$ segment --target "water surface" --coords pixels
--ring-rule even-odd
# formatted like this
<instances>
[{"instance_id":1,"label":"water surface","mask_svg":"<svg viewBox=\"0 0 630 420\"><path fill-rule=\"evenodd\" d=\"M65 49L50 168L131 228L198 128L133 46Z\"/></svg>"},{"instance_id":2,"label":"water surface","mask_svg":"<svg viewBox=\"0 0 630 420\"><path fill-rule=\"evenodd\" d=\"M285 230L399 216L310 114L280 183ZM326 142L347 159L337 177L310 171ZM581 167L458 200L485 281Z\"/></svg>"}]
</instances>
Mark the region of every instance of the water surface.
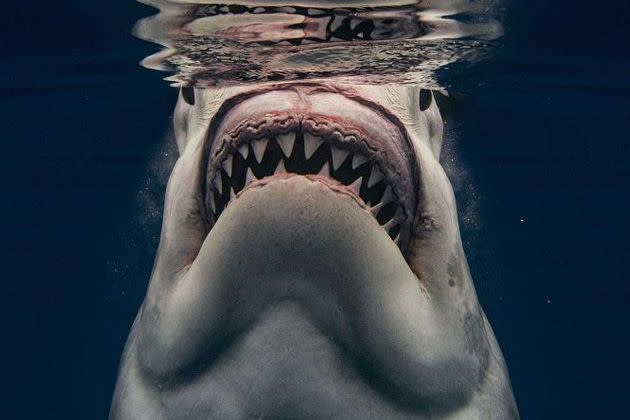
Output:
<instances>
[{"instance_id":1,"label":"water surface","mask_svg":"<svg viewBox=\"0 0 630 420\"><path fill-rule=\"evenodd\" d=\"M457 62L473 62L485 56L502 32L498 18L502 12L499 2L444 1L394 2L381 0L336 2L323 1L261 2L238 1L230 4L194 3L161 0L149 3L160 9L158 14L140 21L135 28L136 36L162 45L164 49L142 61L146 67L174 72L168 79L176 86L208 86L302 80L323 80L332 78L346 82L363 83L413 83L438 88L435 71Z\"/></svg>"}]
</instances>

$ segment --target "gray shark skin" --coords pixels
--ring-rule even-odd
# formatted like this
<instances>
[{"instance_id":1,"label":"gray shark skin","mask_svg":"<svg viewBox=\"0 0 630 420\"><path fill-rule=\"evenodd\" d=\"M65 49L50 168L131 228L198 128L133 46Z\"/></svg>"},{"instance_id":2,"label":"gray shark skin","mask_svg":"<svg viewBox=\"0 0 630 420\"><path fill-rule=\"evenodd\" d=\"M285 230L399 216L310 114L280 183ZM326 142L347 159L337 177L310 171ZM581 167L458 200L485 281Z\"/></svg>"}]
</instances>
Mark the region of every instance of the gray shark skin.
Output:
<instances>
[{"instance_id":1,"label":"gray shark skin","mask_svg":"<svg viewBox=\"0 0 630 420\"><path fill-rule=\"evenodd\" d=\"M443 125L433 94L416 87L339 85L314 83L272 84L257 88L183 89L176 107L174 122L180 156L167 187L161 239L147 294L132 327L122 359L110 413L112 419L164 419L191 418L216 419L292 418L321 419L517 419L518 414L504 360L491 328L477 300L460 237L455 200L450 184L439 162Z\"/></svg>"}]
</instances>

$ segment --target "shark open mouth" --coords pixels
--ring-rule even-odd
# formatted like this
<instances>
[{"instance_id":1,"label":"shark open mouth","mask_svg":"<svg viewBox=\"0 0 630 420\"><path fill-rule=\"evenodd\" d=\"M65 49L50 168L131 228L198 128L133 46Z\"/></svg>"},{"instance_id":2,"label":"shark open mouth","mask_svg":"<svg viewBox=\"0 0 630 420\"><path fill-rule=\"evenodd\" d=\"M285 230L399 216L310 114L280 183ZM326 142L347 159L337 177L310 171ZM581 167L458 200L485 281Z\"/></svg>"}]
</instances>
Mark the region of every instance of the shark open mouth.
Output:
<instances>
[{"instance_id":1,"label":"shark open mouth","mask_svg":"<svg viewBox=\"0 0 630 420\"><path fill-rule=\"evenodd\" d=\"M410 152L392 139L376 139L364 130L332 116L291 115L276 114L255 118L249 118L224 132L213 141L209 152L205 192L207 213L212 225L217 222L225 208L245 190L286 176L299 175L320 180L336 191L352 195L360 205L369 210L388 235L404 252L408 244L415 211L414 198L408 159Z\"/></svg>"}]
</instances>

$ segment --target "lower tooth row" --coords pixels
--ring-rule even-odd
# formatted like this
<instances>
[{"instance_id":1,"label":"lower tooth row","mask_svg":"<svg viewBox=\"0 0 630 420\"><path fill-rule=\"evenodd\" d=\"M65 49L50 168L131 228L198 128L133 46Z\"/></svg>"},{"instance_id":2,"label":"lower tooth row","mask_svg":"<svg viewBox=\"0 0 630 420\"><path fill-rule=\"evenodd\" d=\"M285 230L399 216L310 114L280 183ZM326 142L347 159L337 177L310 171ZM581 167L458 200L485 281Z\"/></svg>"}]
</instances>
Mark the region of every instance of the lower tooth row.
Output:
<instances>
[{"instance_id":1,"label":"lower tooth row","mask_svg":"<svg viewBox=\"0 0 630 420\"><path fill-rule=\"evenodd\" d=\"M402 215L402 211L399 207L396 212L392 218L388 221L381 225L385 231L390 232L390 230L399 224ZM210 209L215 217L218 217L216 205L214 196L215 195L211 194L209 200ZM373 215L377 219L377 215L380 210L386 203L381 202L369 209ZM228 203L234 198L236 194L233 188L230 188L230 197ZM399 232L394 239L395 244L399 244L400 236Z\"/></svg>"},{"instance_id":2,"label":"lower tooth row","mask_svg":"<svg viewBox=\"0 0 630 420\"><path fill-rule=\"evenodd\" d=\"M395 200L395 196L390 185L387 186L380 200L377 204L370 207L371 212L375 218L383 207ZM402 209L398 208L393 218L382 226L388 231L397 224L400 219ZM363 177L359 177L352 183L346 186L358 196L360 196L360 189L363 181ZM246 174L244 189L254 182L259 179L254 175L252 169L248 168ZM223 193L223 189L221 175L219 171L215 178L214 185L221 196ZM285 166L284 160L281 158L273 174L287 173ZM322 176L331 177L329 170L328 161L322 167L318 174ZM211 193L210 200L210 206L213 213L216 214L216 206L214 197ZM233 187L230 187L230 195L227 204L235 197L236 193Z\"/></svg>"},{"instance_id":3,"label":"lower tooth row","mask_svg":"<svg viewBox=\"0 0 630 420\"><path fill-rule=\"evenodd\" d=\"M366 187L371 188L379 182L384 179L384 175L376 165L373 165ZM382 206L392 201L395 197L389 185L388 185L381 199L381 201L377 206ZM229 155L223 160L222 167L228 176L232 177L232 168L233 156ZM221 171L217 171L213 181L214 186L219 194L223 194L223 184ZM363 182L363 175L347 186L358 195L360 195L360 189ZM258 180L249 166L246 171L244 188L250 184ZM325 162L321 168L317 175L328 177L333 177L328 162ZM284 159L280 159L272 175L280 174L287 172L284 161ZM335 167L334 150L342 150L333 147L333 168ZM346 151L346 157L349 152ZM364 158L366 162L368 158ZM339 162L336 166L339 167Z\"/></svg>"},{"instance_id":4,"label":"lower tooth row","mask_svg":"<svg viewBox=\"0 0 630 420\"><path fill-rule=\"evenodd\" d=\"M384 178L384 177L378 168L374 165L368 183L368 188L370 188ZM347 186L357 195L360 195L360 191L363 180L363 175ZM249 168L248 166L245 177L245 183L243 189L258 179L254 174L250 166ZM223 189L221 172L217 171L214 181L214 185L219 193L219 194L223 194ZM328 162L325 162L321 168L317 175L328 177L333 177ZM272 175L287 173L286 167L283 159L280 159ZM391 201L394 197L390 187L388 186L383 196L381 204L386 204ZM230 155L224 160L223 167L229 177L232 174L231 167L232 156ZM230 170L226 170L226 162L228 162L227 166L230 167Z\"/></svg>"}]
</instances>

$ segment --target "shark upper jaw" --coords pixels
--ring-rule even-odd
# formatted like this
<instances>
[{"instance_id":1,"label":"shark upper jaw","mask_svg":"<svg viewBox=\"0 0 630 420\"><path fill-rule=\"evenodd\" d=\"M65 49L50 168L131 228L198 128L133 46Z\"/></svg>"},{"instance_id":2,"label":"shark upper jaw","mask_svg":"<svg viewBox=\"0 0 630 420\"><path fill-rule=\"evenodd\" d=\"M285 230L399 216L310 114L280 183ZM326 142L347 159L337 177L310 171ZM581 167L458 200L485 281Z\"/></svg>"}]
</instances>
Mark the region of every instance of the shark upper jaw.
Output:
<instances>
[{"instance_id":1,"label":"shark upper jaw","mask_svg":"<svg viewBox=\"0 0 630 420\"><path fill-rule=\"evenodd\" d=\"M211 226L216 222L226 207L244 191L253 186L274 181L295 174L318 178L337 191L353 195L358 202L368 209L394 242L405 252L408 248L412 234L417 200L417 171L413 154L402 125L378 106L317 85L292 85L288 87L260 92L252 96L233 99L230 107L216 116L211 126L206 146L208 156L204 191L207 215Z\"/></svg>"}]
</instances>

